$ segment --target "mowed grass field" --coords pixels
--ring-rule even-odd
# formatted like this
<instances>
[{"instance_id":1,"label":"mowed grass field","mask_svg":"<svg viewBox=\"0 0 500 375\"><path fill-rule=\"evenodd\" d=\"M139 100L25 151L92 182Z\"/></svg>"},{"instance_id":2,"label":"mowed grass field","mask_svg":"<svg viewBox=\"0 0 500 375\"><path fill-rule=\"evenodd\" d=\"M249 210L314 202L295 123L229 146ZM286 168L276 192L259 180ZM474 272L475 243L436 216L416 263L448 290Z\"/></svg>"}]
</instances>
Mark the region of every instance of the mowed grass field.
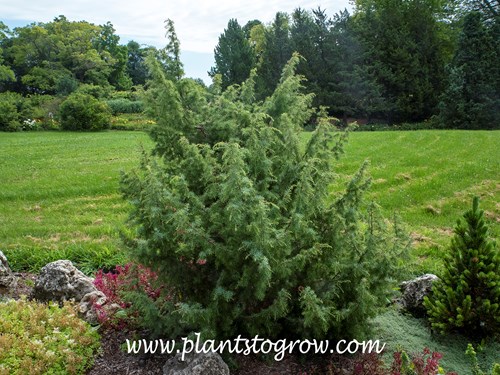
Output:
<instances>
[{"instance_id":1,"label":"mowed grass field","mask_svg":"<svg viewBox=\"0 0 500 375\"><path fill-rule=\"evenodd\" d=\"M120 170L126 171L138 165L141 147L148 149L153 145L144 132L110 131L98 133L41 132L21 133L0 133L0 249L6 254L15 270L37 270L49 261L64 258L73 260L89 274L98 267L110 267L117 263L126 261L127 255L118 233L124 229L129 210L119 191ZM338 178L331 191L342 189L345 183L356 171L364 160L370 160L369 172L374 182L365 199L378 201L386 217L398 213L405 223L414 243L412 273L439 271L443 252L448 244L456 221L471 204L472 195L479 195L494 237L500 233L500 131L416 131L412 132L352 132L345 154L337 165Z\"/></svg>"},{"instance_id":2,"label":"mowed grass field","mask_svg":"<svg viewBox=\"0 0 500 375\"><path fill-rule=\"evenodd\" d=\"M147 148L152 145L148 135L142 132L110 132L95 133L45 132L17 133L0 133L0 247L7 256L13 269L34 271L50 261L68 257L89 273L97 267L109 267L118 262L123 262L126 256L119 235L128 216L129 209L119 193L120 170L129 170L139 164L141 145Z\"/></svg>"},{"instance_id":3,"label":"mowed grass field","mask_svg":"<svg viewBox=\"0 0 500 375\"><path fill-rule=\"evenodd\" d=\"M500 131L480 131L423 130L400 132L353 132L338 167L339 178L332 190L339 189L358 168L365 159L370 163L369 171L372 181L371 189L366 198L378 203L387 217L397 214L401 217L413 242L414 263L412 268L414 273L431 272L439 272L444 251L449 245L457 221L472 205L472 197L476 195L480 197L480 206L485 212L485 216L489 223L491 236L497 238L500 233Z\"/></svg>"}]
</instances>

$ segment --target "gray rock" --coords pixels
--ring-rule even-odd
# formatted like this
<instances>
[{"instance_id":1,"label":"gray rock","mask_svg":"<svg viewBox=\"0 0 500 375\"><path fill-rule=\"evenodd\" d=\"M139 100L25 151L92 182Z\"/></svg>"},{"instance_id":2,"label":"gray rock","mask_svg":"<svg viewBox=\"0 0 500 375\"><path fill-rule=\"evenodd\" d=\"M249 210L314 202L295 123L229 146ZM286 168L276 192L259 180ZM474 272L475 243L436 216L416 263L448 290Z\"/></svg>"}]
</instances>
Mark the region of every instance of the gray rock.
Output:
<instances>
[{"instance_id":1,"label":"gray rock","mask_svg":"<svg viewBox=\"0 0 500 375\"><path fill-rule=\"evenodd\" d=\"M79 303L86 294L97 291L97 289L93 284L93 279L85 275L73 265L71 261L67 260L59 260L48 264L42 268L36 280L32 296L36 299L42 301L56 301L60 302L72 299Z\"/></svg>"},{"instance_id":2,"label":"gray rock","mask_svg":"<svg viewBox=\"0 0 500 375\"><path fill-rule=\"evenodd\" d=\"M96 314L95 305L97 304L103 307L107 302L107 298L103 292L98 290L88 293L83 297L78 306L81 317L89 323L94 325L98 323L97 312Z\"/></svg>"},{"instance_id":3,"label":"gray rock","mask_svg":"<svg viewBox=\"0 0 500 375\"><path fill-rule=\"evenodd\" d=\"M191 353L185 356L185 361L181 361L181 354L179 353L167 361L163 368L163 375L228 375L230 374L228 366L222 359L218 353L209 352L211 353L201 353L199 354Z\"/></svg>"},{"instance_id":4,"label":"gray rock","mask_svg":"<svg viewBox=\"0 0 500 375\"><path fill-rule=\"evenodd\" d=\"M435 275L431 274L426 274L415 279L401 283L400 288L402 293L401 304L404 309L418 316L424 315L426 310L423 304L424 297L431 293L433 283L439 278Z\"/></svg>"},{"instance_id":5,"label":"gray rock","mask_svg":"<svg viewBox=\"0 0 500 375\"><path fill-rule=\"evenodd\" d=\"M8 293L9 289L14 288L16 285L17 279L12 272L9 266L6 256L0 250L0 295Z\"/></svg>"},{"instance_id":6,"label":"gray rock","mask_svg":"<svg viewBox=\"0 0 500 375\"><path fill-rule=\"evenodd\" d=\"M101 291L97 290L89 293L84 296L80 302L78 307L81 318L93 325L99 324L98 316L96 309L96 305L99 305L102 312L109 316L114 316L122 307L115 303L109 303L109 302L105 294Z\"/></svg>"}]
</instances>

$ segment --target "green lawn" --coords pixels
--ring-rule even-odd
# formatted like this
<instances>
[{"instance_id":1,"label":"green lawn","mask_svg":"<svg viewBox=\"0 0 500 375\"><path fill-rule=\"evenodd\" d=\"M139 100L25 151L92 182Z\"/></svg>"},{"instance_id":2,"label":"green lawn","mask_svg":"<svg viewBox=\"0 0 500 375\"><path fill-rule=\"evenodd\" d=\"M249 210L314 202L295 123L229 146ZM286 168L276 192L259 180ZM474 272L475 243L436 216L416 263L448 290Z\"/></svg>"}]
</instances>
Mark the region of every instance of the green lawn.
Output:
<instances>
[{"instance_id":1,"label":"green lawn","mask_svg":"<svg viewBox=\"0 0 500 375\"><path fill-rule=\"evenodd\" d=\"M109 131L98 133L41 132L21 133L0 133L0 247L7 255L14 269L37 269L49 261L62 258L70 258L87 271L124 260L126 255L119 238L119 231L124 228L128 208L118 192L120 170L128 170L138 164L141 143L147 148L152 146L148 136L143 132ZM471 198L475 193L482 197L481 205L492 224L492 232L497 237L500 231L500 131L416 131L412 132L360 132L352 133L344 156L336 168L340 176L332 188L337 191L366 158L371 162L370 173L373 178L373 186L367 198L377 200L388 217L396 210L406 223L415 243L416 264L414 271L433 271L439 268L442 253L449 240L454 223L471 204Z\"/></svg>"},{"instance_id":2,"label":"green lawn","mask_svg":"<svg viewBox=\"0 0 500 375\"><path fill-rule=\"evenodd\" d=\"M33 132L29 133L0 133L0 247L6 254L14 269L28 269L35 270L52 260L63 257L72 259L87 271L99 266L110 266L113 262L123 260L124 253L118 233L127 217L128 208L119 194L119 174L121 170L128 170L138 164L141 142L148 148L151 143L145 133L135 132L71 133L67 132Z\"/></svg>"},{"instance_id":3,"label":"green lawn","mask_svg":"<svg viewBox=\"0 0 500 375\"><path fill-rule=\"evenodd\" d=\"M401 132L357 132L352 134L338 167L339 178L333 189L339 189L349 176L353 174L364 160L368 160L370 164L369 172L372 178L372 186L366 198L376 200L388 218L396 212L403 219L413 240L414 252L417 256L413 269L415 273L439 271L443 250L448 246L456 221L472 204L472 197L477 194L481 199L480 205L491 225L491 235L497 238L500 233L500 131L450 131L424 130Z\"/></svg>"}]
</instances>

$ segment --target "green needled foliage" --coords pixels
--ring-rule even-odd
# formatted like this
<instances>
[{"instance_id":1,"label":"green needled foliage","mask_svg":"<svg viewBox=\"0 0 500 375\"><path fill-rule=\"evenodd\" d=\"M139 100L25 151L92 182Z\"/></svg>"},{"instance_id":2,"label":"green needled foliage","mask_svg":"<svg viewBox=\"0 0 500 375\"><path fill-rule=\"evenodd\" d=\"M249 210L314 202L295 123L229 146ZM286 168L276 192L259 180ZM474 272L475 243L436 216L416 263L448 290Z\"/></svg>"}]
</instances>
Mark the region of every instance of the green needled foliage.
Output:
<instances>
[{"instance_id":1,"label":"green needled foliage","mask_svg":"<svg viewBox=\"0 0 500 375\"><path fill-rule=\"evenodd\" d=\"M132 242L133 252L140 262L154 269L165 284L175 288L178 303L143 307L149 318L143 324L164 335L177 332L180 325L185 333L201 331L203 337L226 338L258 334L267 337L361 337L368 329L367 321L387 299L400 256L406 244L397 227L388 227L380 218L375 204L361 211L363 192L369 187L364 165L352 179L343 195L331 197L329 187L334 177L334 162L341 152L347 134L335 131L328 118L320 118L317 128L304 145L300 136L304 124L313 114L312 95L301 94L303 78L294 73L300 58L296 53L285 67L276 90L261 103L254 100L255 71L242 86L232 86L222 93L214 87L209 94L191 79L169 80L160 65L152 64L154 106L158 124L152 133L156 145L152 155L145 155L140 168L123 176L122 189L133 205L132 220L138 230Z\"/></svg>"},{"instance_id":2,"label":"green needled foliage","mask_svg":"<svg viewBox=\"0 0 500 375\"><path fill-rule=\"evenodd\" d=\"M500 254L495 242L488 239L488 228L483 217L483 211L479 209L479 199L474 197L472 209L463 214L465 221L459 221L455 229L455 236L452 240L450 253L445 261L445 270L439 283L435 284L431 298L426 298L424 303L427 309L432 327L438 331L443 332L457 329L469 335L475 335L481 337L488 335L498 335L500 331Z\"/></svg>"},{"instance_id":3,"label":"green needled foliage","mask_svg":"<svg viewBox=\"0 0 500 375\"><path fill-rule=\"evenodd\" d=\"M443 95L440 105L440 117L443 123L449 128L482 129L500 129L500 70L498 66L500 47L500 20L488 26L484 24L479 13L471 12L465 16L461 33L459 37L457 50L449 69L448 86Z\"/></svg>"},{"instance_id":4,"label":"green needled foliage","mask_svg":"<svg viewBox=\"0 0 500 375\"><path fill-rule=\"evenodd\" d=\"M215 66L210 70L209 75L214 78L216 74L220 74L222 87L224 89L233 84L240 84L247 79L254 64L255 54L250 43L246 37L244 29L238 23L237 19L232 19L228 21L228 26L220 36L219 41L214 51Z\"/></svg>"}]
</instances>

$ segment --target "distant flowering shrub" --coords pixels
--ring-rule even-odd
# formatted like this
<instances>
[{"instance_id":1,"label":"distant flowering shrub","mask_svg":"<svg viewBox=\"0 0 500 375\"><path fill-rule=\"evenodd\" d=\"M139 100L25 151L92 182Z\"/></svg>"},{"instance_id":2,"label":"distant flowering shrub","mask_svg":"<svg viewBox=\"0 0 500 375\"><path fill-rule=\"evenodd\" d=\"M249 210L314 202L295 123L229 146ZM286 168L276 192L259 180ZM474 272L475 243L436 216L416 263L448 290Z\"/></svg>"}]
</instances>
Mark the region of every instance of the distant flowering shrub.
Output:
<instances>
[{"instance_id":1,"label":"distant flowering shrub","mask_svg":"<svg viewBox=\"0 0 500 375\"><path fill-rule=\"evenodd\" d=\"M37 120L33 119L25 119L22 123L22 129L25 130L38 130L39 128L39 123Z\"/></svg>"}]
</instances>

